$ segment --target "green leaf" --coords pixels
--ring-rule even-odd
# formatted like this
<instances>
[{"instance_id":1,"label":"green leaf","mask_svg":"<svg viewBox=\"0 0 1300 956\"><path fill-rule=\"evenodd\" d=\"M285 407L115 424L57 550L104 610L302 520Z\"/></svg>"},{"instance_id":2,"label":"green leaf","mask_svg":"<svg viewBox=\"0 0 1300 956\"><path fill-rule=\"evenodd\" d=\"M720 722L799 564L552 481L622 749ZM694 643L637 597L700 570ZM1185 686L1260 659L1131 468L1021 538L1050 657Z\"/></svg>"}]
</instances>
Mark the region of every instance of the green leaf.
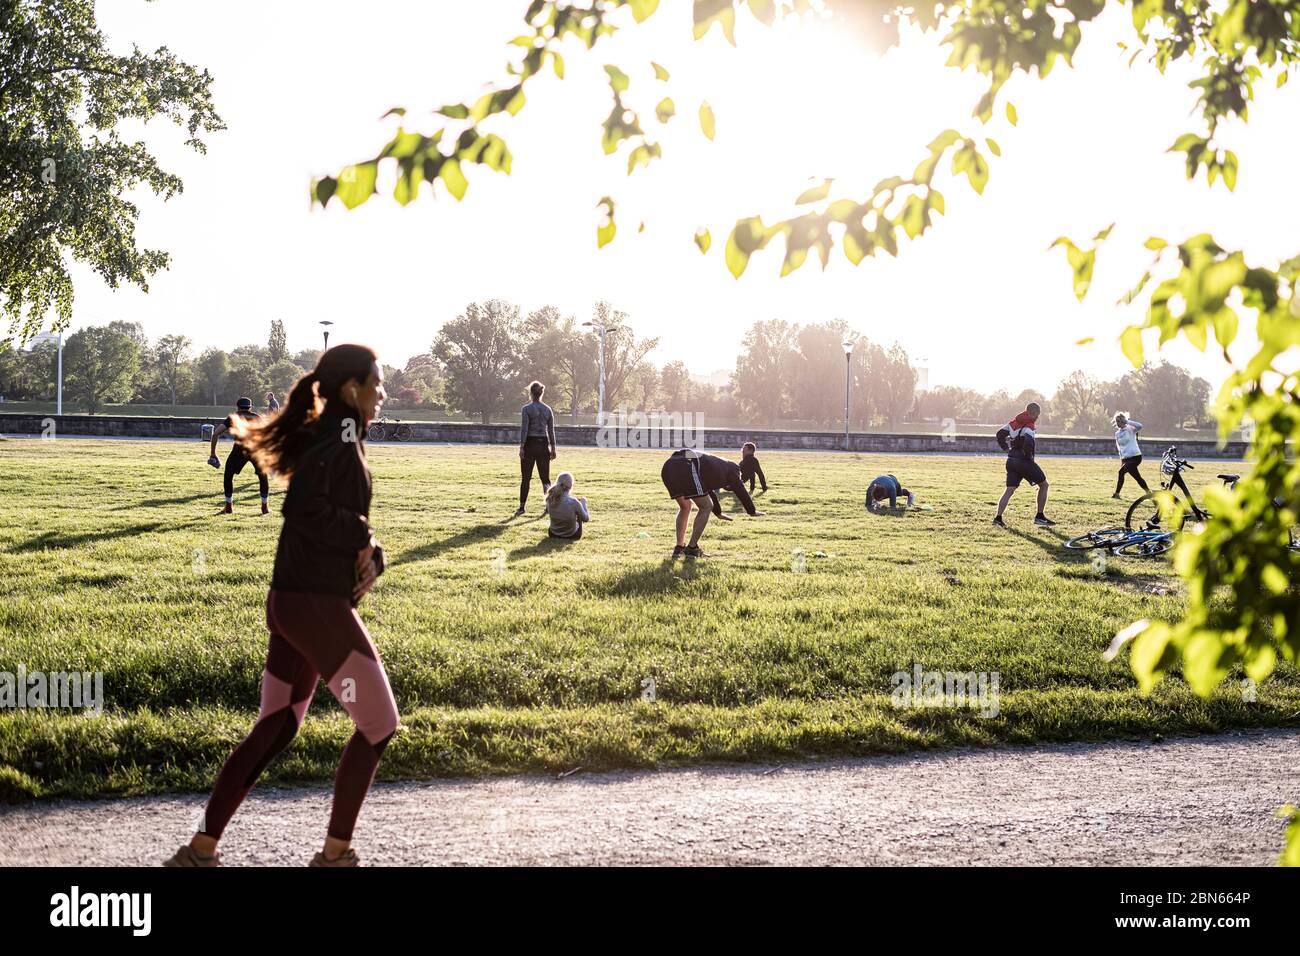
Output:
<instances>
[{"instance_id":1,"label":"green leaf","mask_svg":"<svg viewBox=\"0 0 1300 956\"><path fill-rule=\"evenodd\" d=\"M734 30L735 14L732 0L694 0L694 38L698 40L703 38L715 23L719 24L730 45L735 46Z\"/></svg>"},{"instance_id":2,"label":"green leaf","mask_svg":"<svg viewBox=\"0 0 1300 956\"><path fill-rule=\"evenodd\" d=\"M918 195L911 195L906 199L900 218L901 224L910 239L915 239L924 229L928 222L926 204Z\"/></svg>"},{"instance_id":3,"label":"green leaf","mask_svg":"<svg viewBox=\"0 0 1300 956\"><path fill-rule=\"evenodd\" d=\"M1122 332L1119 340L1121 349L1134 368L1140 368L1143 364L1144 353L1141 328L1137 326L1129 326Z\"/></svg>"},{"instance_id":4,"label":"green leaf","mask_svg":"<svg viewBox=\"0 0 1300 956\"><path fill-rule=\"evenodd\" d=\"M806 247L791 244L787 246L787 250L780 273L781 277L788 275L797 270L806 260L808 251Z\"/></svg>"},{"instance_id":5,"label":"green leaf","mask_svg":"<svg viewBox=\"0 0 1300 956\"><path fill-rule=\"evenodd\" d=\"M861 206L852 199L841 199L831 203L828 207L825 214L830 220L835 222L846 223L857 214L859 219L863 213L859 213Z\"/></svg>"},{"instance_id":6,"label":"green leaf","mask_svg":"<svg viewBox=\"0 0 1300 956\"><path fill-rule=\"evenodd\" d=\"M667 123L675 114L675 104L671 98L665 96L656 107L656 115L660 123Z\"/></svg>"},{"instance_id":7,"label":"green leaf","mask_svg":"<svg viewBox=\"0 0 1300 956\"><path fill-rule=\"evenodd\" d=\"M599 227L597 233L598 249L612 241L616 233L615 214L615 204L611 197L605 196L598 202L597 207L604 206L606 210L607 222Z\"/></svg>"},{"instance_id":8,"label":"green leaf","mask_svg":"<svg viewBox=\"0 0 1300 956\"><path fill-rule=\"evenodd\" d=\"M1144 244L1145 248L1152 251L1159 251L1167 247L1168 243L1160 237L1150 237Z\"/></svg>"},{"instance_id":9,"label":"green leaf","mask_svg":"<svg viewBox=\"0 0 1300 956\"><path fill-rule=\"evenodd\" d=\"M469 117L469 108L463 104L450 104L439 108L435 112L456 119L465 119Z\"/></svg>"},{"instance_id":10,"label":"green leaf","mask_svg":"<svg viewBox=\"0 0 1300 956\"><path fill-rule=\"evenodd\" d=\"M373 162L347 166L340 172L336 193L338 197L348 209L354 209L369 199L374 192L377 173L377 163Z\"/></svg>"},{"instance_id":11,"label":"green leaf","mask_svg":"<svg viewBox=\"0 0 1300 956\"><path fill-rule=\"evenodd\" d=\"M629 4L632 10L634 18L638 23L642 22L653 14L656 10L659 4L659 0L629 0Z\"/></svg>"},{"instance_id":12,"label":"green leaf","mask_svg":"<svg viewBox=\"0 0 1300 956\"><path fill-rule=\"evenodd\" d=\"M1235 191L1235 187L1237 179L1238 165L1238 159L1234 152L1227 150L1225 156L1222 166L1222 173L1225 184L1230 191Z\"/></svg>"},{"instance_id":13,"label":"green leaf","mask_svg":"<svg viewBox=\"0 0 1300 956\"><path fill-rule=\"evenodd\" d=\"M438 176L446 186L451 195L458 200L462 199L466 191L468 184L458 161L455 157L446 158L439 169Z\"/></svg>"},{"instance_id":14,"label":"green leaf","mask_svg":"<svg viewBox=\"0 0 1300 956\"><path fill-rule=\"evenodd\" d=\"M337 180L331 177L324 177L312 183L312 193L313 199L323 207L327 205L330 198L335 194L337 187Z\"/></svg>"},{"instance_id":15,"label":"green leaf","mask_svg":"<svg viewBox=\"0 0 1300 956\"><path fill-rule=\"evenodd\" d=\"M702 254L706 254L709 250L711 246L711 236L709 230L702 227L695 232L694 240Z\"/></svg>"},{"instance_id":16,"label":"green leaf","mask_svg":"<svg viewBox=\"0 0 1300 956\"><path fill-rule=\"evenodd\" d=\"M771 26L775 19L776 12L775 3L771 0L748 0L748 5L753 16L765 25Z\"/></svg>"},{"instance_id":17,"label":"green leaf","mask_svg":"<svg viewBox=\"0 0 1300 956\"><path fill-rule=\"evenodd\" d=\"M1085 337L1078 340L1074 343L1077 346L1085 346L1090 344L1095 341L1094 337L1088 336L1090 337Z\"/></svg>"},{"instance_id":18,"label":"green leaf","mask_svg":"<svg viewBox=\"0 0 1300 956\"><path fill-rule=\"evenodd\" d=\"M621 93L626 91L629 86L629 79L621 69L614 65L607 64L604 68L610 78L610 84L615 93Z\"/></svg>"},{"instance_id":19,"label":"green leaf","mask_svg":"<svg viewBox=\"0 0 1300 956\"><path fill-rule=\"evenodd\" d=\"M1130 666L1138 682L1142 694L1149 695L1172 661L1172 649L1169 645L1171 632L1168 626L1160 622L1156 622L1149 625L1135 640L1130 655Z\"/></svg>"},{"instance_id":20,"label":"green leaf","mask_svg":"<svg viewBox=\"0 0 1300 956\"><path fill-rule=\"evenodd\" d=\"M1006 105L1006 115L1009 122L1012 126L1016 126L1018 123L1018 116L1016 108L1009 100Z\"/></svg>"},{"instance_id":21,"label":"green leaf","mask_svg":"<svg viewBox=\"0 0 1300 956\"><path fill-rule=\"evenodd\" d=\"M804 191L796 200L796 205L800 205L818 202L827 198L833 179L827 178L820 185L812 187Z\"/></svg>"},{"instance_id":22,"label":"green leaf","mask_svg":"<svg viewBox=\"0 0 1300 956\"><path fill-rule=\"evenodd\" d=\"M1107 227L1095 234L1092 241L1099 243L1105 241L1115 226L1114 222Z\"/></svg>"},{"instance_id":23,"label":"green leaf","mask_svg":"<svg viewBox=\"0 0 1300 956\"><path fill-rule=\"evenodd\" d=\"M727 267L734 277L738 279L746 269L750 253L739 248L736 242L736 232L734 228L726 243L725 252L725 258Z\"/></svg>"},{"instance_id":24,"label":"green leaf","mask_svg":"<svg viewBox=\"0 0 1300 956\"><path fill-rule=\"evenodd\" d=\"M986 138L986 143L992 153L996 156L1001 156L1001 149L997 142L990 138Z\"/></svg>"},{"instance_id":25,"label":"green leaf","mask_svg":"<svg viewBox=\"0 0 1300 956\"><path fill-rule=\"evenodd\" d=\"M668 81L670 77L669 71L659 64L652 61L651 64L654 70L656 78L661 81Z\"/></svg>"},{"instance_id":26,"label":"green leaf","mask_svg":"<svg viewBox=\"0 0 1300 956\"><path fill-rule=\"evenodd\" d=\"M662 156L660 145L656 143L641 143L629 155L627 172L629 176L637 166L648 166L652 159Z\"/></svg>"},{"instance_id":27,"label":"green leaf","mask_svg":"<svg viewBox=\"0 0 1300 956\"><path fill-rule=\"evenodd\" d=\"M704 134L709 140L713 140L715 135L715 119L714 112L706 100L701 105L699 111L699 120L701 128Z\"/></svg>"},{"instance_id":28,"label":"green leaf","mask_svg":"<svg viewBox=\"0 0 1300 956\"><path fill-rule=\"evenodd\" d=\"M560 79L564 79L565 73L565 65L564 60L561 54L555 51L550 51L555 76Z\"/></svg>"},{"instance_id":29,"label":"green leaf","mask_svg":"<svg viewBox=\"0 0 1300 956\"><path fill-rule=\"evenodd\" d=\"M400 117L405 116L406 112L405 108L401 107L393 107L383 114L380 119L385 119L391 116L398 116Z\"/></svg>"}]
</instances>

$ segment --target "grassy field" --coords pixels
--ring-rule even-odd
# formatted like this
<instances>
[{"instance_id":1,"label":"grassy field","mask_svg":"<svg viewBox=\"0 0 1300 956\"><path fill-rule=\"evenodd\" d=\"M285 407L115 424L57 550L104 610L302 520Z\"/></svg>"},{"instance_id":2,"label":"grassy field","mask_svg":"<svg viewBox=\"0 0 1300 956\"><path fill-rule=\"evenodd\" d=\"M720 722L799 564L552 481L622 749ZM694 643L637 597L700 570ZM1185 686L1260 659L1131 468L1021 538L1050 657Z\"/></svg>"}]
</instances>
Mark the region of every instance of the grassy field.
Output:
<instances>
[{"instance_id":1,"label":"grassy field","mask_svg":"<svg viewBox=\"0 0 1300 956\"><path fill-rule=\"evenodd\" d=\"M405 726L387 750L379 775L390 779L522 770L561 770L906 751L914 748L1142 736L1300 723L1300 682L1293 667L1282 667L1248 704L1234 681L1204 702L1174 678L1147 699L1138 695L1124 656L1109 664L1099 657L1114 633L1138 617L1176 616L1182 600L1169 563L1115 558L1100 572L1085 555L1062 549L1063 538L1122 518L1108 459L1045 458L1057 528L1035 528L1029 489L1011 502L1008 531L989 526L1004 472L1000 457L763 454L771 489L758 499L767 516L750 520L728 496L736 521L709 525L706 560L671 562L673 510L658 477L664 452L563 449L559 465L574 472L594 519L580 543L548 542L536 483L527 516L514 520L518 460L512 447L374 446L375 521L390 567L361 610L388 667ZM240 482L234 516L220 516L220 475L206 467L199 442L0 441L0 670L103 671L106 708L102 717L46 710L0 710L0 799L204 789L255 716L265 645L263 606L280 519L258 515L254 481ZM926 670L998 672L1000 713L990 719L964 708L899 709L890 704L891 676L918 663ZM351 724L322 687L300 734L266 780L329 780ZM868 516L861 500L870 477L895 472L934 511ZM642 680L654 677L657 701L641 701ZM1208 467L1192 474L1194 492L1219 469Z\"/></svg>"}]
</instances>

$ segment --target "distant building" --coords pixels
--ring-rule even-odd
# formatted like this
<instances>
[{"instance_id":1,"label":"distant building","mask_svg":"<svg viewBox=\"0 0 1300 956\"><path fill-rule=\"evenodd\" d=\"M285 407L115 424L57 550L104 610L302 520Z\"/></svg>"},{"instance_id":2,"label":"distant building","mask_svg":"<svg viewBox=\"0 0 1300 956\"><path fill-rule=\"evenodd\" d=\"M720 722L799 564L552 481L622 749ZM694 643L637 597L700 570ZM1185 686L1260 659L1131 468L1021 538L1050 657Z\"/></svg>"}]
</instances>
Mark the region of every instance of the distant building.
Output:
<instances>
[{"instance_id":1,"label":"distant building","mask_svg":"<svg viewBox=\"0 0 1300 956\"><path fill-rule=\"evenodd\" d=\"M31 352L46 344L57 347L59 339L58 335L50 332L42 332L30 339L24 349L27 352Z\"/></svg>"},{"instance_id":2,"label":"distant building","mask_svg":"<svg viewBox=\"0 0 1300 956\"><path fill-rule=\"evenodd\" d=\"M692 381L698 384L706 384L716 388L723 389L730 387L734 376L734 371L723 369L714 371L708 375L703 375L692 372L688 375Z\"/></svg>"}]
</instances>

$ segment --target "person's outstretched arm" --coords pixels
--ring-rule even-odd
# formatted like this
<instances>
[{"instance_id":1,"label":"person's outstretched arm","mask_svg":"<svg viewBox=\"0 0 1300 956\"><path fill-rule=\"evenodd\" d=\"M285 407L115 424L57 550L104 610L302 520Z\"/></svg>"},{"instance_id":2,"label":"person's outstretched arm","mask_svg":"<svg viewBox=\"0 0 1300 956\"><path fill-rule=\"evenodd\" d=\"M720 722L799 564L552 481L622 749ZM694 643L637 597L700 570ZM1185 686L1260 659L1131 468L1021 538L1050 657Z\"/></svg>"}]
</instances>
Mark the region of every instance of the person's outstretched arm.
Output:
<instances>
[{"instance_id":1,"label":"person's outstretched arm","mask_svg":"<svg viewBox=\"0 0 1300 956\"><path fill-rule=\"evenodd\" d=\"M1129 427L1135 431L1140 431L1144 426L1139 422L1130 419L1127 423Z\"/></svg>"},{"instance_id":2,"label":"person's outstretched arm","mask_svg":"<svg viewBox=\"0 0 1300 956\"><path fill-rule=\"evenodd\" d=\"M550 457L553 461L556 457L556 439L553 409L546 405L546 428L548 433Z\"/></svg>"},{"instance_id":3,"label":"person's outstretched arm","mask_svg":"<svg viewBox=\"0 0 1300 956\"><path fill-rule=\"evenodd\" d=\"M734 477L727 487L737 496L745 510L751 516L758 516L759 513L756 508L752 498L745 487L745 483L739 476L739 470L737 469Z\"/></svg>"},{"instance_id":4,"label":"person's outstretched arm","mask_svg":"<svg viewBox=\"0 0 1300 956\"><path fill-rule=\"evenodd\" d=\"M526 443L528 428L529 418L526 406L521 412L521 423L519 447L520 449L520 456L523 457Z\"/></svg>"},{"instance_id":5,"label":"person's outstretched arm","mask_svg":"<svg viewBox=\"0 0 1300 956\"><path fill-rule=\"evenodd\" d=\"M763 491L767 491L768 487L761 465L756 462L756 473ZM751 491L753 486L751 482Z\"/></svg>"},{"instance_id":6,"label":"person's outstretched arm","mask_svg":"<svg viewBox=\"0 0 1300 956\"><path fill-rule=\"evenodd\" d=\"M219 437L224 434L229 430L224 422L215 427L212 434L210 450L210 457L215 457Z\"/></svg>"}]
</instances>

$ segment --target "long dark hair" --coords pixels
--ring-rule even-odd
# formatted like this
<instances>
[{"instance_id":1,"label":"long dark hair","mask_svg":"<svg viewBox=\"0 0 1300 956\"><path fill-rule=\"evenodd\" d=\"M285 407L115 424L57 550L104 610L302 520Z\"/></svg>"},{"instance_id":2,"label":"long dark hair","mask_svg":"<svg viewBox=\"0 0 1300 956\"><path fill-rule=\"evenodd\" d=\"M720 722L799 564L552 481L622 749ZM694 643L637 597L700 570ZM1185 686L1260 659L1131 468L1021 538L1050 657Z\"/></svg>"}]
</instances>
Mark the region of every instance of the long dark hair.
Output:
<instances>
[{"instance_id":1,"label":"long dark hair","mask_svg":"<svg viewBox=\"0 0 1300 956\"><path fill-rule=\"evenodd\" d=\"M353 344L341 344L327 350L320 358L315 369L300 378L277 413L261 420L247 421L236 419L231 429L233 437L263 471L272 471L285 478L290 477L301 454L309 445L312 438L311 426L327 405L345 406L340 390L349 381L366 382L378 357L370 347Z\"/></svg>"}]
</instances>

